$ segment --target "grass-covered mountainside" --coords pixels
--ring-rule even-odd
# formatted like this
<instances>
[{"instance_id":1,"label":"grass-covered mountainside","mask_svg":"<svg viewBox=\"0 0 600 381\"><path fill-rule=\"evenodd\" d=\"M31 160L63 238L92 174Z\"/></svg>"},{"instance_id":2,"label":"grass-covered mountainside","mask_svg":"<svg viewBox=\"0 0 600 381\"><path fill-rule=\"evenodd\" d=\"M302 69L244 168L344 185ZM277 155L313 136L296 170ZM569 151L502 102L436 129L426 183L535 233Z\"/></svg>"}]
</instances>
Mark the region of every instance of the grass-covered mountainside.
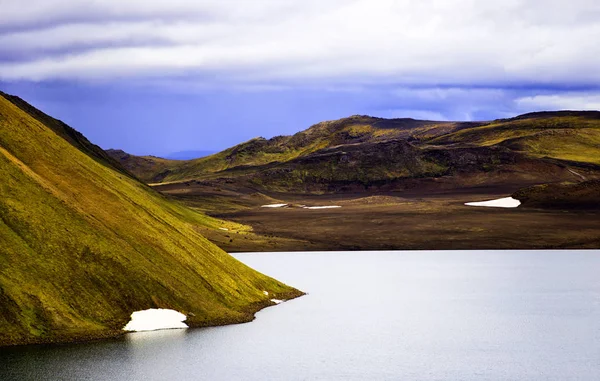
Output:
<instances>
[{"instance_id":1,"label":"grass-covered mountainside","mask_svg":"<svg viewBox=\"0 0 600 381\"><path fill-rule=\"evenodd\" d=\"M356 116L336 121L320 123L292 136L281 136L270 139L257 138L208 157L189 161L163 163L159 161L136 169L131 163L141 159L111 155L135 174L149 182L183 182L193 180L210 181L223 184L234 183L267 191L320 192L353 192L369 190L387 190L478 187L505 184L522 185L593 178L600 174L600 112L575 112L529 113L512 119L467 123L420 121L409 119L384 119L365 116Z\"/></svg>"},{"instance_id":2,"label":"grass-covered mountainside","mask_svg":"<svg viewBox=\"0 0 600 381\"><path fill-rule=\"evenodd\" d=\"M463 130L432 139L431 144L472 144L483 147L500 146L535 157L544 157L584 163L600 164L600 112L594 111L581 112L567 111L560 112L542 112L527 114L509 120L498 120L479 127Z\"/></svg>"},{"instance_id":3,"label":"grass-covered mountainside","mask_svg":"<svg viewBox=\"0 0 600 381\"><path fill-rule=\"evenodd\" d=\"M118 160L113 159L110 155L99 147L91 143L87 138L77 131L63 122L48 115L39 110L20 98L0 91L0 96L11 102L29 115L67 141L73 146L102 164L110 166L121 172L126 173Z\"/></svg>"},{"instance_id":4,"label":"grass-covered mountainside","mask_svg":"<svg viewBox=\"0 0 600 381\"><path fill-rule=\"evenodd\" d=\"M416 136L423 137L432 137L478 124L419 121L411 119L386 119L363 116L355 116L341 120L322 122L292 136L278 136L271 139L255 138L216 154L195 160L179 161L162 159L151 156L140 157L127 154L120 150L108 150L107 153L141 179L150 182L165 182L185 180L240 167L255 166L286 162L309 155L324 149L345 144L376 142L383 142L393 139L412 139Z\"/></svg>"},{"instance_id":5,"label":"grass-covered mountainside","mask_svg":"<svg viewBox=\"0 0 600 381\"><path fill-rule=\"evenodd\" d=\"M298 291L246 267L206 240L198 230L221 226L220 222L167 199L136 179L75 130L40 112L20 99L0 93L0 260L0 345L63 341L116 335L127 322L132 311L150 308L169 308L184 312L191 326L214 325L251 320L255 310L270 304L269 297L287 298L299 295Z\"/></svg>"}]
</instances>

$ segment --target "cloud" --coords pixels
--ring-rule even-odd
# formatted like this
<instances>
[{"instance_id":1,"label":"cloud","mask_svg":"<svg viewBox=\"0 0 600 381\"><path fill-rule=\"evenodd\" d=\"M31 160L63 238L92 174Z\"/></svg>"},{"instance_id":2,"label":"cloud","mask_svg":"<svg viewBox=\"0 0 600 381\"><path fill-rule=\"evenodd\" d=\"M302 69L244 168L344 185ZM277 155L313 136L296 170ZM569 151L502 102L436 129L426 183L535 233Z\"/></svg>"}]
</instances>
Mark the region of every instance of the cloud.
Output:
<instances>
[{"instance_id":1,"label":"cloud","mask_svg":"<svg viewBox=\"0 0 600 381\"><path fill-rule=\"evenodd\" d=\"M382 104L382 110L395 110L394 116L400 117L404 113L413 117L434 120L446 120L463 121L488 119L492 117L508 117L515 116L514 98L531 95L531 90L526 91L513 89L491 88L449 87L400 87L390 89ZM385 117L390 115L384 112ZM434 115L429 113L434 110Z\"/></svg>"},{"instance_id":2,"label":"cloud","mask_svg":"<svg viewBox=\"0 0 600 381\"><path fill-rule=\"evenodd\" d=\"M31 0L26 8L18 0L3 0L0 20L0 81L65 79L90 80L125 78L198 78L218 84L292 86L342 86L394 84L404 86L452 86L508 87L524 83L534 85L600 85L600 45L596 43L600 37L600 2L584 0L561 1L515 0L492 2L469 0L351 0L265 0L255 1L233 0L105 1Z\"/></svg>"},{"instance_id":3,"label":"cloud","mask_svg":"<svg viewBox=\"0 0 600 381\"><path fill-rule=\"evenodd\" d=\"M515 102L518 108L524 110L538 111L543 110L600 110L600 93L596 92L587 93L577 92L569 92L561 94L539 95L523 97L516 99Z\"/></svg>"}]
</instances>

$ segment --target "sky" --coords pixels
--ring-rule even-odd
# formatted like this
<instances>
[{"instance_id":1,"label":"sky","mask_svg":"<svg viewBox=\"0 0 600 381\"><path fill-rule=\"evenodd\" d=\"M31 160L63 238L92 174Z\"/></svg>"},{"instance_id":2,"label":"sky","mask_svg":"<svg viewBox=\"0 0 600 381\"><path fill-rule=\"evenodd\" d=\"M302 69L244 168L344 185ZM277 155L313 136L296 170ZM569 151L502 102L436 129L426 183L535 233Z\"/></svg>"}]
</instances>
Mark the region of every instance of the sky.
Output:
<instances>
[{"instance_id":1,"label":"sky","mask_svg":"<svg viewBox=\"0 0 600 381\"><path fill-rule=\"evenodd\" d=\"M568 109L600 110L600 3L596 0L210 0L27 0L0 0L0 90L20 96L49 114L68 123L103 148L120 148L134 154L166 155L177 151L198 150L218 151L257 136L270 137L295 133L319 122L358 114L392 118L408 117L433 120L486 120L509 117L532 111Z\"/></svg>"}]
</instances>

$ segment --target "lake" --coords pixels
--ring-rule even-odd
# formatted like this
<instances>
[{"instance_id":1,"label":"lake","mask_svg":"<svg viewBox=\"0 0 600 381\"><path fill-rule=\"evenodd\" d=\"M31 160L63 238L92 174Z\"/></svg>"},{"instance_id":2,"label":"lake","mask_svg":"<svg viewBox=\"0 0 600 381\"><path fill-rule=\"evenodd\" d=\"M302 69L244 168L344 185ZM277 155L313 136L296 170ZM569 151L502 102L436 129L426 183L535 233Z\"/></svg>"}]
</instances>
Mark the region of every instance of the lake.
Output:
<instances>
[{"instance_id":1,"label":"lake","mask_svg":"<svg viewBox=\"0 0 600 381\"><path fill-rule=\"evenodd\" d=\"M600 251L485 251L397 252L262 253L234 255L248 265L305 291L308 295L259 312L255 321L245 324L212 328L133 333L119 339L85 344L0 349L0 379L123 380L498 380L600 380Z\"/></svg>"}]
</instances>

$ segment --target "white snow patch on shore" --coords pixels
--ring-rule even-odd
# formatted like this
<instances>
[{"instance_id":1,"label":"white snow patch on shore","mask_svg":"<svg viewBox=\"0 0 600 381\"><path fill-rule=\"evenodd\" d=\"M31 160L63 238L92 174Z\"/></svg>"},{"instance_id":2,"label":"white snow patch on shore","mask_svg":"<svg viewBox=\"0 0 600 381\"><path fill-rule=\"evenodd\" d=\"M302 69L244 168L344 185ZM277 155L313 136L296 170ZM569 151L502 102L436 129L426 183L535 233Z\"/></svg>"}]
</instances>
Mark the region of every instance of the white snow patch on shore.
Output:
<instances>
[{"instance_id":1,"label":"white snow patch on shore","mask_svg":"<svg viewBox=\"0 0 600 381\"><path fill-rule=\"evenodd\" d=\"M126 331L133 331L137 332L144 331L151 331L165 329L175 329L188 328L187 324L183 323L187 318L185 315L177 311L168 309L150 309L146 310L133 312L131 315L131 319L127 325L122 329Z\"/></svg>"},{"instance_id":2,"label":"white snow patch on shore","mask_svg":"<svg viewBox=\"0 0 600 381\"><path fill-rule=\"evenodd\" d=\"M269 295L269 292L267 291L263 291L263 294L267 296Z\"/></svg>"},{"instance_id":3,"label":"white snow patch on shore","mask_svg":"<svg viewBox=\"0 0 600 381\"><path fill-rule=\"evenodd\" d=\"M267 208L279 208L287 206L289 204L270 204L268 205L263 205L260 207Z\"/></svg>"},{"instance_id":4,"label":"white snow patch on shore","mask_svg":"<svg viewBox=\"0 0 600 381\"><path fill-rule=\"evenodd\" d=\"M271 303L272 302L276 304L280 304L284 302L284 300L275 299L271 299Z\"/></svg>"},{"instance_id":5,"label":"white snow patch on shore","mask_svg":"<svg viewBox=\"0 0 600 381\"><path fill-rule=\"evenodd\" d=\"M508 208L515 208L521 205L520 201L511 197L504 198L493 200L478 202L474 202L466 203L464 204L468 206L485 207Z\"/></svg>"},{"instance_id":6,"label":"white snow patch on shore","mask_svg":"<svg viewBox=\"0 0 600 381\"><path fill-rule=\"evenodd\" d=\"M341 206L322 206L306 207L305 205L304 209L326 209L341 208Z\"/></svg>"}]
</instances>

